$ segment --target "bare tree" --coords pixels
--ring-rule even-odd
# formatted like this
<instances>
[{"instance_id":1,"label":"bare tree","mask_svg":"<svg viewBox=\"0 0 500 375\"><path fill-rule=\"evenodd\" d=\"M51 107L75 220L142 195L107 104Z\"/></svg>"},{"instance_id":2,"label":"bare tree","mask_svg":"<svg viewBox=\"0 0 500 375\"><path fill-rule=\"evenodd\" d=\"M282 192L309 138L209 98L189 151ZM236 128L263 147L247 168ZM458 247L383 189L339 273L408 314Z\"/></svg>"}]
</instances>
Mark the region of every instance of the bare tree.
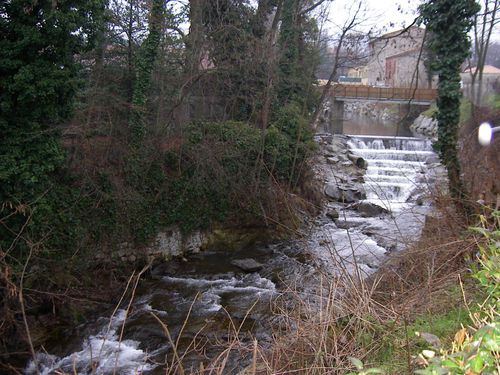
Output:
<instances>
[{"instance_id":1,"label":"bare tree","mask_svg":"<svg viewBox=\"0 0 500 375\"><path fill-rule=\"evenodd\" d=\"M262 107L259 118L260 125L263 129L268 127L272 98L272 94L276 78L276 68L278 55L276 49L276 44L281 13L283 4L283 0L279 0L275 10L270 30L269 30L265 46L266 64L266 82L264 92L264 97Z\"/></svg>"},{"instance_id":2,"label":"bare tree","mask_svg":"<svg viewBox=\"0 0 500 375\"><path fill-rule=\"evenodd\" d=\"M335 53L332 70L329 78L323 89L320 99L313 115L310 121L311 126L315 128L321 111L322 105L325 101L332 85L332 83L337 74L339 68L341 64L342 52L346 45L346 41L351 33L355 32L356 28L362 24L364 20L361 15L364 10L362 9L363 2L360 0L351 7L350 17L346 20L341 28L337 45L335 49Z\"/></svg>"},{"instance_id":3,"label":"bare tree","mask_svg":"<svg viewBox=\"0 0 500 375\"><path fill-rule=\"evenodd\" d=\"M474 35L474 56L476 64L475 68L471 66L473 61L469 60L469 70L471 77L470 96L473 102L478 105L481 105L482 97L483 72L490 44L491 36L495 27L500 21L498 17L498 8L500 4L500 0L483 0L482 7L482 11L475 16L473 29Z\"/></svg>"}]
</instances>

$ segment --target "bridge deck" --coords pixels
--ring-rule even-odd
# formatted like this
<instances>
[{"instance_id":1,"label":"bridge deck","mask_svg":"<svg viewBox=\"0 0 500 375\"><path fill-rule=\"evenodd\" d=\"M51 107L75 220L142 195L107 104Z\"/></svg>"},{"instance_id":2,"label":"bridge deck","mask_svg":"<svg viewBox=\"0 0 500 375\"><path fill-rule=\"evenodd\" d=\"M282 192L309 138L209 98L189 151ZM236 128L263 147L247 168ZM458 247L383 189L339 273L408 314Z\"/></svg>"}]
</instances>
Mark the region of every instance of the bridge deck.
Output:
<instances>
[{"instance_id":1,"label":"bridge deck","mask_svg":"<svg viewBox=\"0 0 500 375\"><path fill-rule=\"evenodd\" d=\"M407 88L399 88L393 87L389 88L365 86L361 85L349 85L335 84L330 89L330 95L334 97L337 100L357 99L362 100L394 101L401 102L409 102L407 101L429 103L435 99L437 95L437 89Z\"/></svg>"}]
</instances>

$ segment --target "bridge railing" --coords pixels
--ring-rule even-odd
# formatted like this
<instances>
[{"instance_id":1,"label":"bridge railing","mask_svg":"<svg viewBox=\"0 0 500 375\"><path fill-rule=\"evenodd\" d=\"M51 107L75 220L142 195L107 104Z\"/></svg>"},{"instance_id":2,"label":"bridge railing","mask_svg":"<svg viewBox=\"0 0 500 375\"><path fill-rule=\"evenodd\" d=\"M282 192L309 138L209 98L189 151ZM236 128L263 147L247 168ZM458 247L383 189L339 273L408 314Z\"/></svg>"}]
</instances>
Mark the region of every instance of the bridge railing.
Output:
<instances>
[{"instance_id":1,"label":"bridge railing","mask_svg":"<svg viewBox=\"0 0 500 375\"><path fill-rule=\"evenodd\" d=\"M367 99L376 100L408 100L429 102L434 100L437 95L437 91L434 89L411 88L381 87L376 87L361 85L347 85L337 84L332 86L330 90L331 95L337 98Z\"/></svg>"}]
</instances>

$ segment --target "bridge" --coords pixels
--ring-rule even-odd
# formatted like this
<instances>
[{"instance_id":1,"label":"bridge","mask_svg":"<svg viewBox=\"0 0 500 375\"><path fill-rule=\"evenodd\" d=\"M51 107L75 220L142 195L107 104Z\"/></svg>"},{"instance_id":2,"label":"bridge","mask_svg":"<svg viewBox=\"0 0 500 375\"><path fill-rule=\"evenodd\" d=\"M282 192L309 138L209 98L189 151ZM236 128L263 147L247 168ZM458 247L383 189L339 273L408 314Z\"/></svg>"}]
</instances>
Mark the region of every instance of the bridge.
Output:
<instances>
[{"instance_id":1,"label":"bridge","mask_svg":"<svg viewBox=\"0 0 500 375\"><path fill-rule=\"evenodd\" d=\"M393 103L407 105L430 105L437 97L437 89L409 88L385 87L377 87L362 85L354 85L334 84L329 88L330 108L325 111L326 118L328 116L328 121L332 126L333 133L343 133L344 102L349 101L374 101L384 103Z\"/></svg>"},{"instance_id":2,"label":"bridge","mask_svg":"<svg viewBox=\"0 0 500 375\"><path fill-rule=\"evenodd\" d=\"M335 84L330 89L329 95L338 101L342 101L353 100L353 101L364 100L405 104L430 105L432 101L436 99L437 93L437 89L409 88L385 87L375 87L363 85L349 85Z\"/></svg>"}]
</instances>

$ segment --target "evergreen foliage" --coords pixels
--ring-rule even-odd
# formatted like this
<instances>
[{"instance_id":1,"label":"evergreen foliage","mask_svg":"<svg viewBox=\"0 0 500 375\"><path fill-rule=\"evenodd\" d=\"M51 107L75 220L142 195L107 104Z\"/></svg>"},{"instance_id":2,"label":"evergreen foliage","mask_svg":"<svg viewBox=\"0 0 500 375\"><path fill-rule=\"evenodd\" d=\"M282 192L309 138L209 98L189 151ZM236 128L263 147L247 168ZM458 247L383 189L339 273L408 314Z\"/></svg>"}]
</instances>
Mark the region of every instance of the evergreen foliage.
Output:
<instances>
[{"instance_id":1,"label":"evergreen foliage","mask_svg":"<svg viewBox=\"0 0 500 375\"><path fill-rule=\"evenodd\" d=\"M0 4L0 198L2 216L14 215L10 227L1 226L0 236L6 242L16 234L32 212L30 227L35 227L37 223L48 220L42 216L52 212L58 204L64 205L52 192L55 174L63 166L65 154L61 146L58 126L72 114L74 96L79 86L78 67L74 60L75 55L91 47L94 35L101 18L104 5L102 0L81 1L77 0L58 2L47 0L33 1L14 0ZM57 220L65 220L58 216Z\"/></svg>"},{"instance_id":2,"label":"evergreen foliage","mask_svg":"<svg viewBox=\"0 0 500 375\"><path fill-rule=\"evenodd\" d=\"M278 222L293 228L297 208L307 208L295 193L310 193L308 159L315 146L305 118L308 89L313 81L315 23L305 14L291 16L288 26L294 36L283 37L285 49L281 50L274 45L279 40L282 0L260 0L257 10L250 1L191 1L188 7L178 9L177 2L133 0L109 2L105 0L0 0L0 269L0 348L6 352L27 353L26 329L20 316L20 301L13 290L25 281L27 315L35 313L46 297L63 287L71 297L50 302L61 316L73 302L70 298L102 280L81 277L111 263L112 252L124 241L140 246L147 244L161 229L174 224L186 232L215 225L269 225ZM179 27L195 14L198 25L196 37ZM293 55L291 74L278 75L278 60L285 60ZM293 90L275 100L277 88L290 77ZM265 102L267 114L264 129L256 127ZM34 343L36 351L46 338ZM269 20L276 14L269 31Z\"/></svg>"},{"instance_id":3,"label":"evergreen foliage","mask_svg":"<svg viewBox=\"0 0 500 375\"><path fill-rule=\"evenodd\" d=\"M433 59L430 64L432 69L439 77L437 105L438 109L436 116L438 123L438 140L435 146L443 163L447 168L451 192L457 198L463 198L464 193L460 175L460 166L457 154L457 133L459 124L461 91L460 86L460 67L470 53L471 42L468 34L473 24L473 18L480 8L475 0L431 0L419 6L421 21L426 25L428 34L426 41L429 50Z\"/></svg>"}]
</instances>

